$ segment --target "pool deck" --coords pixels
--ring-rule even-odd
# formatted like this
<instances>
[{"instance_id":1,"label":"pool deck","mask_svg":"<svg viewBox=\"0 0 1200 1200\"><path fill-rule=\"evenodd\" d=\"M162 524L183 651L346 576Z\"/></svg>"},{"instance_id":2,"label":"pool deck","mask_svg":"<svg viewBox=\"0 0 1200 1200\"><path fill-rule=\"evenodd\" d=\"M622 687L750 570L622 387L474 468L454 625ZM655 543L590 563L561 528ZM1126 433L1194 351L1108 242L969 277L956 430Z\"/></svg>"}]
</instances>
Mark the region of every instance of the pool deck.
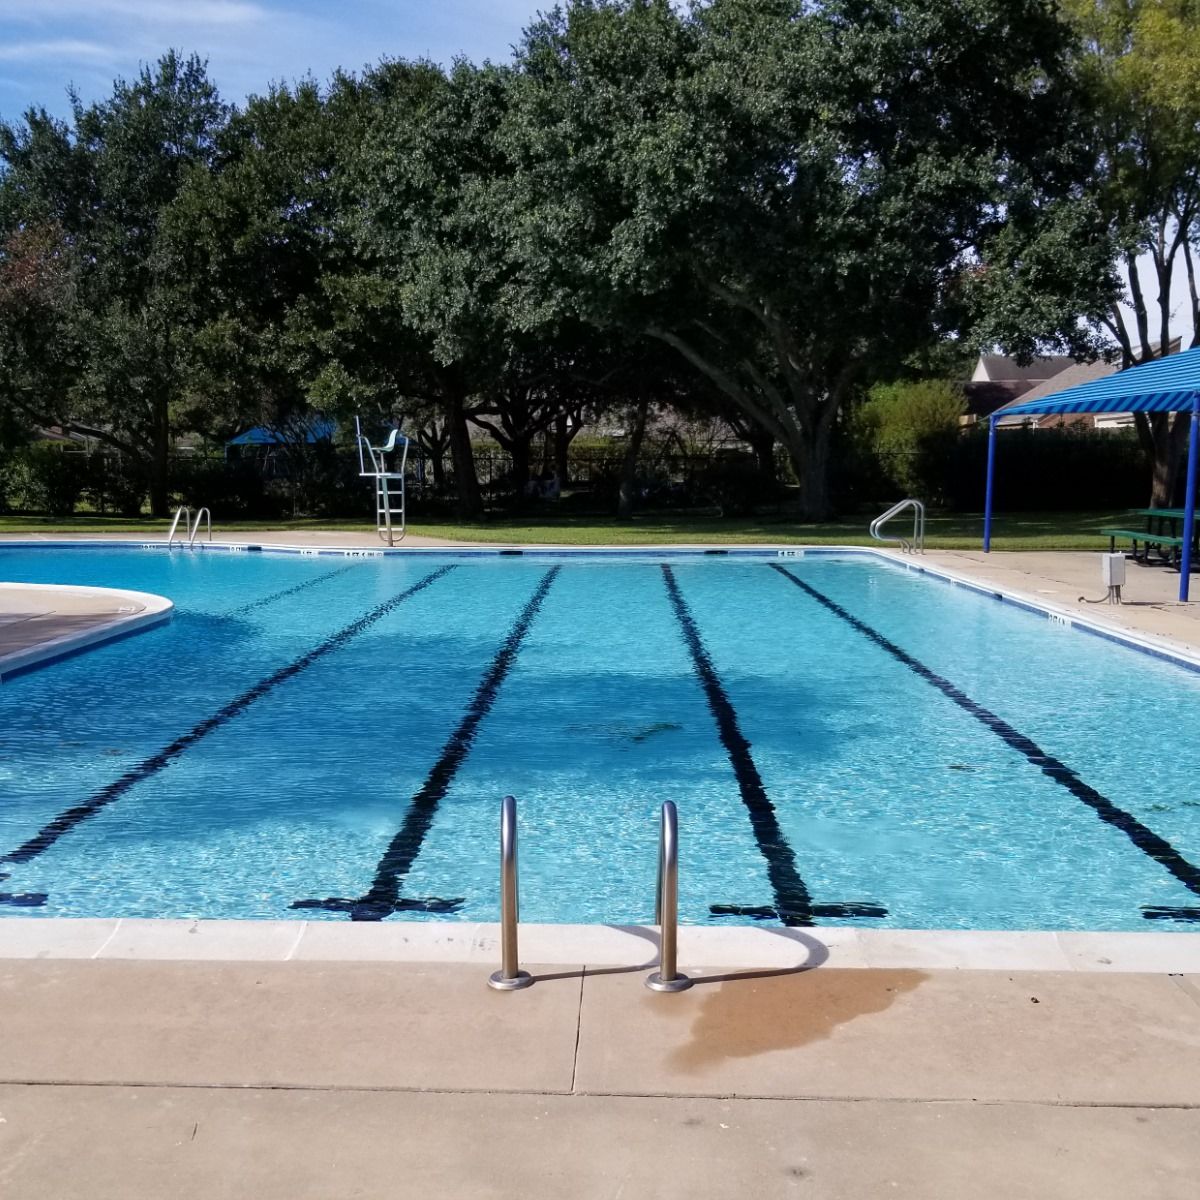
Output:
<instances>
[{"instance_id":1,"label":"pool deck","mask_svg":"<svg viewBox=\"0 0 1200 1200\"><path fill-rule=\"evenodd\" d=\"M134 591L95 587L0 583L0 678L153 626L170 618L173 603L162 597Z\"/></svg>"},{"instance_id":2,"label":"pool deck","mask_svg":"<svg viewBox=\"0 0 1200 1200\"><path fill-rule=\"evenodd\" d=\"M413 1194L428 1200L527 1196L595 1198L910 1197L914 1200L1191 1200L1200 1171L1200 934L928 934L878 930L681 930L680 961L696 985L677 995L653 995L641 985L656 956L653 933L641 929L523 930L537 983L521 993L495 994L483 983L496 958L495 927L431 923L62 921L6 917L0 924L0 1195L45 1200L252 1196L260 1200L326 1200ZM1177 604L1178 575L1130 564L1125 606L1080 605L1078 595L1098 595L1096 554L932 552L909 562L1135 633L1164 648L1200 653L1200 609ZM372 536L309 532L243 535L258 544L378 546Z\"/></svg>"},{"instance_id":3,"label":"pool deck","mask_svg":"<svg viewBox=\"0 0 1200 1200\"><path fill-rule=\"evenodd\" d=\"M491 992L479 964L28 960L0 964L0 1194L32 1200L253 1196L265 1200L413 1195L433 1200L527 1196L553 1198L805 1196L850 1200L886 1195L953 1200L1182 1200L1193 1197L1200 1160L1200 975L816 968L695 971L695 986L679 995L650 994L640 982L654 954L650 946L642 964L621 967L535 966L536 985L516 994Z\"/></svg>"}]
</instances>

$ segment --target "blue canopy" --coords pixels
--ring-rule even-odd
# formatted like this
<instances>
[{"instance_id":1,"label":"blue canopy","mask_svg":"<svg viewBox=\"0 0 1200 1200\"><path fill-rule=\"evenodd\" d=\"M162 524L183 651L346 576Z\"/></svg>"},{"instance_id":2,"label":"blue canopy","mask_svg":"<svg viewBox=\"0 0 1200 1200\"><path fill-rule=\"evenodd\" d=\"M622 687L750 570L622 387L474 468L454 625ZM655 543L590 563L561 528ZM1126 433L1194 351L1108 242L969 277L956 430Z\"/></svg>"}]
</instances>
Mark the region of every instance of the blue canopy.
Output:
<instances>
[{"instance_id":1,"label":"blue canopy","mask_svg":"<svg viewBox=\"0 0 1200 1200\"><path fill-rule=\"evenodd\" d=\"M1191 410L1194 396L1200 389L1200 346L1182 353L1171 355L1026 403L1019 400L1003 407L993 416L1040 415L1062 413L1175 412Z\"/></svg>"},{"instance_id":2,"label":"blue canopy","mask_svg":"<svg viewBox=\"0 0 1200 1200\"><path fill-rule=\"evenodd\" d=\"M1019 400L996 411L990 419L983 550L990 551L997 420L1001 417L1064 413L1191 412L1179 599L1188 601L1200 444L1200 346L1182 353L1171 355L1023 404Z\"/></svg>"},{"instance_id":3,"label":"blue canopy","mask_svg":"<svg viewBox=\"0 0 1200 1200\"><path fill-rule=\"evenodd\" d=\"M256 426L229 440L226 445L232 446L255 445L293 445L301 443L311 444L324 440L331 440L336 430L335 423L323 417L317 417L312 419L292 421L281 427Z\"/></svg>"}]
</instances>

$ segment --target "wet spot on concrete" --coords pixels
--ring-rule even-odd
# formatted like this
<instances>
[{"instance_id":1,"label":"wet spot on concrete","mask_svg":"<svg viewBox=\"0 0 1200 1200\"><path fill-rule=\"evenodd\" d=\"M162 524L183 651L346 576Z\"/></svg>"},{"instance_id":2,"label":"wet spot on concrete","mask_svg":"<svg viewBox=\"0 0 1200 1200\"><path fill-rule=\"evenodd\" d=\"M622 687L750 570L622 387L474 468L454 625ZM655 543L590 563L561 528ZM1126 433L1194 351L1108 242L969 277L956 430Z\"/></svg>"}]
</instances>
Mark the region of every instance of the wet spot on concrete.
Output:
<instances>
[{"instance_id":1,"label":"wet spot on concrete","mask_svg":"<svg viewBox=\"0 0 1200 1200\"><path fill-rule=\"evenodd\" d=\"M817 970L773 976L748 977L695 988L700 1010L695 1013L688 1042L672 1051L668 1059L672 1067L691 1073L701 1072L730 1059L745 1058L799 1047L831 1037L839 1026L886 1010L903 995L916 989L928 976L925 972L910 970Z\"/></svg>"}]
</instances>

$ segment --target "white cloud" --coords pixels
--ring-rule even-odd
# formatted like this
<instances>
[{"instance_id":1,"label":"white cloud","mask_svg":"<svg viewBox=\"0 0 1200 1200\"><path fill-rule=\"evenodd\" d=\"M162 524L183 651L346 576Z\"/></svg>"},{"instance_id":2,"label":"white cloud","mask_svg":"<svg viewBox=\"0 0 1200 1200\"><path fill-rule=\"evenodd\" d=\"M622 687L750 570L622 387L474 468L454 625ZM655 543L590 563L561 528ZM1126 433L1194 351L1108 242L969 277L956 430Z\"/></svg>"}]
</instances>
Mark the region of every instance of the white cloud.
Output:
<instances>
[{"instance_id":1,"label":"white cloud","mask_svg":"<svg viewBox=\"0 0 1200 1200\"><path fill-rule=\"evenodd\" d=\"M261 5L240 0L40 0L33 6L26 0L0 0L0 20L28 23L45 23L74 18L94 22L102 22L108 19L129 20L141 23L202 26L221 26L254 24L264 20L268 13Z\"/></svg>"},{"instance_id":2,"label":"white cloud","mask_svg":"<svg viewBox=\"0 0 1200 1200\"><path fill-rule=\"evenodd\" d=\"M19 63L54 61L113 63L120 57L113 48L99 43L80 40L58 39L54 40L20 42L0 45L0 61Z\"/></svg>"}]
</instances>

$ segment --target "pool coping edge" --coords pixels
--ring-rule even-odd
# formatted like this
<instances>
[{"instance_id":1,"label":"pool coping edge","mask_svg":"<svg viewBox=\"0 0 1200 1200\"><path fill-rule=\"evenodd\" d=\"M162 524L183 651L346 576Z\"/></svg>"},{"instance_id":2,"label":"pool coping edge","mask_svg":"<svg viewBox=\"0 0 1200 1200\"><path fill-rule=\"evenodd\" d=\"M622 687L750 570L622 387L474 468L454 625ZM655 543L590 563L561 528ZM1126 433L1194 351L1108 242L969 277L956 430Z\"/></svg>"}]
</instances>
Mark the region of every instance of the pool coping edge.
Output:
<instances>
[{"instance_id":1,"label":"pool coping edge","mask_svg":"<svg viewBox=\"0 0 1200 1200\"><path fill-rule=\"evenodd\" d=\"M679 967L790 969L925 969L1200 974L1200 932L973 931L818 928L680 926ZM499 961L499 924L405 920L376 923L285 920L195 920L191 919L6 917L0 920L0 960L191 961L441 963L495 967ZM576 964L652 969L657 959L658 932L652 925L521 925L521 960L550 966Z\"/></svg>"}]
</instances>

